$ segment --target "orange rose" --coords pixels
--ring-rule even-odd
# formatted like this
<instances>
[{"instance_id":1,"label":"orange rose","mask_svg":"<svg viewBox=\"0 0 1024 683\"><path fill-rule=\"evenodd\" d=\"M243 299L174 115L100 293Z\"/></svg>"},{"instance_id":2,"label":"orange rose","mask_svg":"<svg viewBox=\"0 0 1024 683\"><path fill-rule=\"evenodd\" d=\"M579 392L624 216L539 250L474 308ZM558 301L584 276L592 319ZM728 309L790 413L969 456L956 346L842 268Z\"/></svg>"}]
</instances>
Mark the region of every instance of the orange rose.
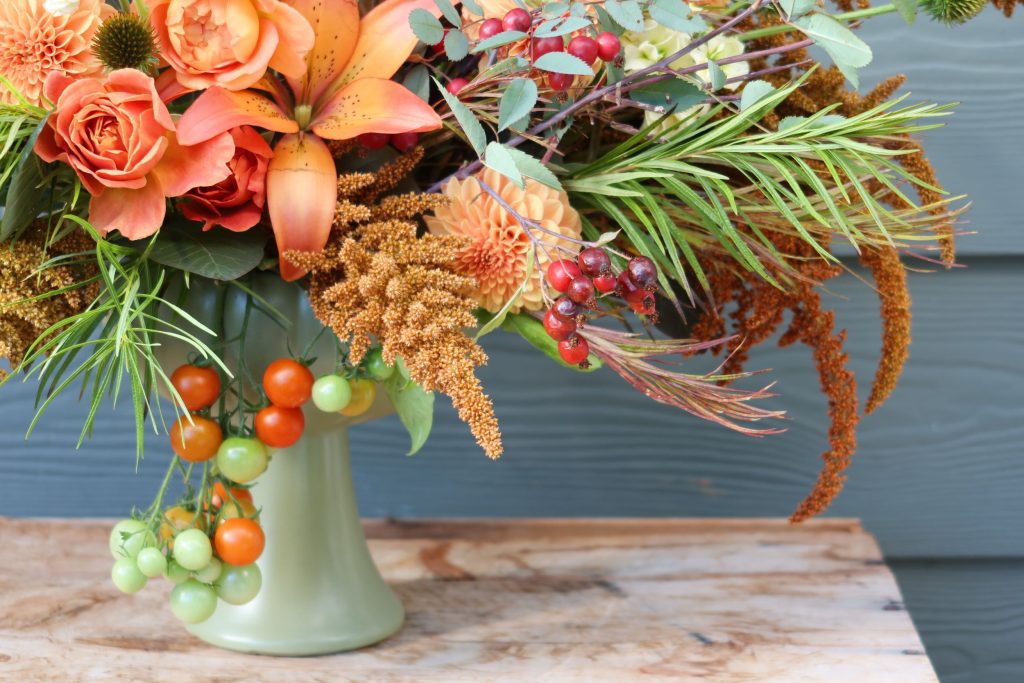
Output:
<instances>
[{"instance_id":1,"label":"orange rose","mask_svg":"<svg viewBox=\"0 0 1024 683\"><path fill-rule=\"evenodd\" d=\"M150 17L161 47L161 57L175 70L180 85L197 90L218 85L230 90L241 90L256 84L270 67L289 77L299 78L306 72L305 57L314 45L315 37L312 27L299 11L279 0L152 0Z\"/></svg>"},{"instance_id":2,"label":"orange rose","mask_svg":"<svg viewBox=\"0 0 1024 683\"><path fill-rule=\"evenodd\" d=\"M204 222L204 231L216 225L238 232L248 230L257 224L262 216L266 198L266 182L267 172L273 152L264 139L250 126L242 126L228 131L235 142L235 155L228 164L231 172L225 179L214 185L194 188L186 194L180 208L184 216L191 220Z\"/></svg>"},{"instance_id":3,"label":"orange rose","mask_svg":"<svg viewBox=\"0 0 1024 683\"><path fill-rule=\"evenodd\" d=\"M59 73L51 74L45 85L46 98L56 102L56 109L49 117L36 142L35 153L46 162L62 161L73 168L91 197L89 217L91 223L101 232L116 230L129 239L140 239L154 234L163 224L167 197L180 196L195 187L216 184L228 175L228 162L234 154L234 144L230 135L223 133L187 148L178 143L172 118L157 94L153 79L134 68L112 71L106 77L74 80Z\"/></svg>"}]
</instances>

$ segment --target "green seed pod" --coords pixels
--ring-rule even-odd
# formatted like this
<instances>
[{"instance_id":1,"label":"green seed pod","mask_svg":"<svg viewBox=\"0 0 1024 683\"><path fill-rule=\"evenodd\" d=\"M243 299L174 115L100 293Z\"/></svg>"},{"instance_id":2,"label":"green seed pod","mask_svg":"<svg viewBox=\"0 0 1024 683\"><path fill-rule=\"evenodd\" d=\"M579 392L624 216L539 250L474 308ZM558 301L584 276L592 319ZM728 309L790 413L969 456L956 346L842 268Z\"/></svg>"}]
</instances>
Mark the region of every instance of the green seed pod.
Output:
<instances>
[{"instance_id":1,"label":"green seed pod","mask_svg":"<svg viewBox=\"0 0 1024 683\"><path fill-rule=\"evenodd\" d=\"M950 25L962 24L975 17L987 5L987 0L927 0L923 5L926 12L933 18Z\"/></svg>"},{"instance_id":2,"label":"green seed pod","mask_svg":"<svg viewBox=\"0 0 1024 683\"><path fill-rule=\"evenodd\" d=\"M114 70L126 68L133 68L148 72L156 64L157 42L156 37L150 25L136 15L121 13L105 21L95 34L92 45L93 52L107 68Z\"/></svg>"}]
</instances>

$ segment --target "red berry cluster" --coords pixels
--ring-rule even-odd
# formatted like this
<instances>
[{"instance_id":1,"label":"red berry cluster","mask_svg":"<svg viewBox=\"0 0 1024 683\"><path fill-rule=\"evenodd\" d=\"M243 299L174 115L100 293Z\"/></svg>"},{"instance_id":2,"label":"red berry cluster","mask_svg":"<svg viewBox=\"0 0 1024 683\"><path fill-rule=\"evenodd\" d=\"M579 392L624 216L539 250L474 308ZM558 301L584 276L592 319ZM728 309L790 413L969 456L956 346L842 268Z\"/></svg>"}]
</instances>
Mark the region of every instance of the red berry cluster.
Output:
<instances>
[{"instance_id":1,"label":"red berry cluster","mask_svg":"<svg viewBox=\"0 0 1024 683\"><path fill-rule=\"evenodd\" d=\"M613 61L618 55L621 49L620 41L612 32L602 32L595 38L585 35L577 35L571 38L567 45L563 36L529 38L529 58L534 62L546 53L565 51L592 66L598 59L607 62ZM501 20L494 18L485 20L479 27L479 39L485 40L505 31L517 31L530 34L533 27L533 17L527 10L517 7L507 12ZM570 74L548 72L546 77L548 85L554 90L560 92L567 90L575 78ZM454 83L463 79L453 79L448 86L449 91L456 95L465 83L453 90Z\"/></svg>"},{"instance_id":2,"label":"red berry cluster","mask_svg":"<svg viewBox=\"0 0 1024 683\"><path fill-rule=\"evenodd\" d=\"M414 132L407 132L403 133L392 134L380 133L365 133L358 136L357 139L360 145L366 149L373 150L380 149L390 144L397 150L402 153L408 153L418 145L419 141L419 134Z\"/></svg>"},{"instance_id":3,"label":"red berry cluster","mask_svg":"<svg viewBox=\"0 0 1024 683\"><path fill-rule=\"evenodd\" d=\"M626 268L616 277L608 253L600 247L587 247L580 251L575 261L566 259L555 261L548 266L546 274L547 281L551 287L562 294L546 312L543 319L544 328L548 335L558 342L559 353L566 363L587 367L589 344L577 331L587 320L584 311L597 309L597 295L615 294L625 300L635 313L651 316L655 311L655 293L658 274L655 264L648 257L636 256L629 261Z\"/></svg>"}]
</instances>

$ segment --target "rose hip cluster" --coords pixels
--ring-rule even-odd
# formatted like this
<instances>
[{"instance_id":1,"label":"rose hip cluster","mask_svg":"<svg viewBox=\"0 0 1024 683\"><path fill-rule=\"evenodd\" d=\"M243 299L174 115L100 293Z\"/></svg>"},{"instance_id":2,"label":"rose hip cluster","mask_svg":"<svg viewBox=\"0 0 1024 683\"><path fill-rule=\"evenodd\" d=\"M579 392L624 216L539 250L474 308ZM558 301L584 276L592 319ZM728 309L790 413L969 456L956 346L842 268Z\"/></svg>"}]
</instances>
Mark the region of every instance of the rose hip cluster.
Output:
<instances>
[{"instance_id":1,"label":"rose hip cluster","mask_svg":"<svg viewBox=\"0 0 1024 683\"><path fill-rule=\"evenodd\" d=\"M631 259L624 270L616 276L613 271L610 257L603 248L589 247L581 250L575 261L564 259L553 262L547 267L546 278L551 287L562 294L545 314L543 320L545 330L550 337L558 342L559 353L566 363L586 368L590 345L577 331L586 321L585 311L597 309L597 295L614 294L622 298L638 314L652 316L655 312L655 295L658 273L655 264L648 257L638 256Z\"/></svg>"},{"instance_id":2,"label":"rose hip cluster","mask_svg":"<svg viewBox=\"0 0 1024 683\"><path fill-rule=\"evenodd\" d=\"M528 56L532 63L545 54L564 51L591 66L599 59L605 62L611 62L620 54L621 42L612 32L602 32L594 38L587 35L577 35L566 42L564 36L532 37L528 39ZM517 7L508 11L501 20L495 18L487 19L479 26L479 40L485 40L506 31L515 31L531 34L533 27L533 16L524 9ZM548 72L546 78L549 87L556 92L563 92L570 87L574 79L573 75L564 73ZM446 88L455 96L470 82L463 78L456 78L451 80Z\"/></svg>"}]
</instances>

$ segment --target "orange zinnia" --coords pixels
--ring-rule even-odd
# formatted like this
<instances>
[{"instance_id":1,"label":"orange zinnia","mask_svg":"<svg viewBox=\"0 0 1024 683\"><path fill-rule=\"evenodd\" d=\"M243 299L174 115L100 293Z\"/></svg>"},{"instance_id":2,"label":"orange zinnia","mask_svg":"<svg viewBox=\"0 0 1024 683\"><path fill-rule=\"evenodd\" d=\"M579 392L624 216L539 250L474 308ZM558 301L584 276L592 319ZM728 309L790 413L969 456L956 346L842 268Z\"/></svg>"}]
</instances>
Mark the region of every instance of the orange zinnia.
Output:
<instances>
[{"instance_id":1,"label":"orange zinnia","mask_svg":"<svg viewBox=\"0 0 1024 683\"><path fill-rule=\"evenodd\" d=\"M371 132L391 134L428 131L441 127L441 120L432 107L403 86L388 79L403 65L418 41L407 23L410 11L419 8L440 14L433 0L387 0L361 18L355 0L298 0L293 4L315 28L316 42L307 57L305 77L287 80L287 88L275 78L264 78L253 89L234 92L216 85L205 90L178 123L178 137L182 144L193 144L245 123L285 134L277 143L267 178L267 205L280 255L290 251L321 252L328 238L337 199L337 176L332 156L322 138L344 141ZM295 280L306 272L281 258L280 267L283 279Z\"/></svg>"}]
</instances>

